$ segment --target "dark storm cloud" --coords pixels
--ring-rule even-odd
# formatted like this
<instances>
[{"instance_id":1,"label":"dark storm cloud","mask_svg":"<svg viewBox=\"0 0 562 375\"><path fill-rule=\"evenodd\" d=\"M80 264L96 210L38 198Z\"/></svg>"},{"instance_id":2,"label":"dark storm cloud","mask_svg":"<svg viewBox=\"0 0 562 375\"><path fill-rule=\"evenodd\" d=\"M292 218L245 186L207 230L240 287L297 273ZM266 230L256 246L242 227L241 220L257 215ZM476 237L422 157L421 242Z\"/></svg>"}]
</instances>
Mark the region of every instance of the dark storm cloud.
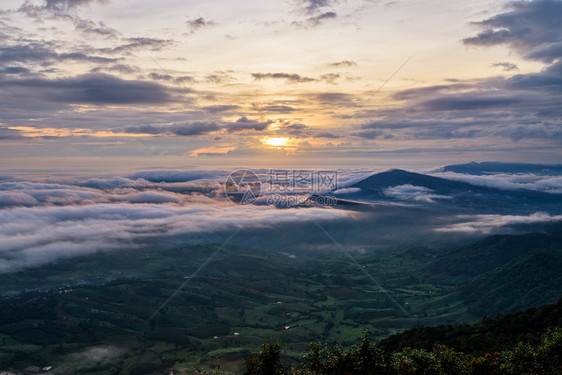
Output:
<instances>
[{"instance_id":1,"label":"dark storm cloud","mask_svg":"<svg viewBox=\"0 0 562 375\"><path fill-rule=\"evenodd\" d=\"M300 76L299 74L293 73L252 73L252 77L256 80L271 79L283 79L289 82L295 82L300 83L317 81L313 78Z\"/></svg>"},{"instance_id":2,"label":"dark storm cloud","mask_svg":"<svg viewBox=\"0 0 562 375\"><path fill-rule=\"evenodd\" d=\"M526 58L551 63L562 56L562 25L560 21L562 12L562 2L555 0L537 0L533 1L517 1L509 3L508 7L509 11L495 16L475 24L484 29L477 36L464 39L464 45L487 46L506 44L520 53Z\"/></svg>"},{"instance_id":3,"label":"dark storm cloud","mask_svg":"<svg viewBox=\"0 0 562 375\"><path fill-rule=\"evenodd\" d=\"M6 93L25 95L28 99L49 102L100 104L152 104L163 103L171 101L171 94L169 89L153 82L133 80L125 80L108 74L87 74L74 77L51 79L42 78L8 79L0 80L0 87Z\"/></svg>"}]
</instances>

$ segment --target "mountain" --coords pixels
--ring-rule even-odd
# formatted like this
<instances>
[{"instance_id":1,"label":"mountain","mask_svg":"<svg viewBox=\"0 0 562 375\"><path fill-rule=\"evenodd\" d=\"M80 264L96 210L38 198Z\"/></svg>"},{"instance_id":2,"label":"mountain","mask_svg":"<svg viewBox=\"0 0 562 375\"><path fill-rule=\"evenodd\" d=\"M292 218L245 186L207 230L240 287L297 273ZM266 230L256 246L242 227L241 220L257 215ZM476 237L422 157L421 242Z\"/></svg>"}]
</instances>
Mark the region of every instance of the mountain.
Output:
<instances>
[{"instance_id":1,"label":"mountain","mask_svg":"<svg viewBox=\"0 0 562 375\"><path fill-rule=\"evenodd\" d=\"M466 182L457 181L396 169L373 175L348 187L346 194L340 197L349 200L372 202L388 202L435 206L439 205L451 208L483 212L535 212L541 210L549 212L562 212L562 194L555 194L523 189L515 190L505 190L497 188L474 185Z\"/></svg>"},{"instance_id":2,"label":"mountain","mask_svg":"<svg viewBox=\"0 0 562 375\"><path fill-rule=\"evenodd\" d=\"M451 282L467 280L489 272L530 255L539 250L562 250L562 232L554 233L533 233L517 235L495 235L454 249L441 255L424 269L426 275L430 278L446 279Z\"/></svg>"},{"instance_id":3,"label":"mountain","mask_svg":"<svg viewBox=\"0 0 562 375\"><path fill-rule=\"evenodd\" d=\"M517 163L491 162L483 162L479 163L475 162L470 163L444 166L443 172L451 172L475 175L481 175L497 173L524 174L555 175L562 175L562 165L535 164Z\"/></svg>"},{"instance_id":4,"label":"mountain","mask_svg":"<svg viewBox=\"0 0 562 375\"><path fill-rule=\"evenodd\" d=\"M458 247L448 252L436 255L436 259L423 268L421 281L455 285L472 316L492 315L502 312L513 311L530 306L549 303L562 296L562 231L553 233L534 233L518 235L495 235L470 244Z\"/></svg>"},{"instance_id":5,"label":"mountain","mask_svg":"<svg viewBox=\"0 0 562 375\"><path fill-rule=\"evenodd\" d=\"M546 329L552 327L562 327L562 297L556 303L530 308L526 310L498 316L494 318L485 317L475 324L471 325L467 324L443 325L432 327L416 327L388 337L379 342L378 346L387 352L395 352L407 347L431 350L435 344L441 344L466 353L481 354L504 350L513 346L519 341L523 341L535 344L539 343L541 333Z\"/></svg>"},{"instance_id":6,"label":"mountain","mask_svg":"<svg viewBox=\"0 0 562 375\"><path fill-rule=\"evenodd\" d=\"M538 305L556 300L562 295L562 247L556 250L540 250L519 260L498 268L491 272L478 277L464 285L461 289L461 294L466 304L470 305L470 311L475 315L492 315L502 311L514 311L529 306Z\"/></svg>"}]
</instances>

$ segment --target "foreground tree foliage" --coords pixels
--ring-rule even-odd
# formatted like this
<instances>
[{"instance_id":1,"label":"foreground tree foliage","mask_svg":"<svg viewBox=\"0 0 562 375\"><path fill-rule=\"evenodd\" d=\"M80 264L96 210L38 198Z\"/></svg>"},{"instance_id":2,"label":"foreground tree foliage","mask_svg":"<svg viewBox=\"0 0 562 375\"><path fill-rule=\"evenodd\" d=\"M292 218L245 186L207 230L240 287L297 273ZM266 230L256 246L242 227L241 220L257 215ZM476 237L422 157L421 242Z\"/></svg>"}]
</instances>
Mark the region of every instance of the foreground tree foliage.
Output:
<instances>
[{"instance_id":1,"label":"foreground tree foliage","mask_svg":"<svg viewBox=\"0 0 562 375\"><path fill-rule=\"evenodd\" d=\"M251 356L245 359L245 366L246 368L245 375L259 375L263 374L274 375L281 375L286 374L286 369L281 361L281 352L283 345L278 339L272 339L261 344L260 351L258 355Z\"/></svg>"},{"instance_id":2,"label":"foreground tree foliage","mask_svg":"<svg viewBox=\"0 0 562 375\"><path fill-rule=\"evenodd\" d=\"M309 352L303 355L299 364L289 371L282 363L282 343L277 340L271 340L262 344L259 354L247 358L245 362L246 370L244 375L415 375L562 375L562 327L549 328L544 334L541 342L537 345L520 342L512 349L501 352L487 353L481 356L468 355L438 344L431 350L406 348L399 352L391 353L383 353L371 340L367 331L360 343L347 349L340 346L329 347L327 344L315 343L310 344Z\"/></svg>"}]
</instances>

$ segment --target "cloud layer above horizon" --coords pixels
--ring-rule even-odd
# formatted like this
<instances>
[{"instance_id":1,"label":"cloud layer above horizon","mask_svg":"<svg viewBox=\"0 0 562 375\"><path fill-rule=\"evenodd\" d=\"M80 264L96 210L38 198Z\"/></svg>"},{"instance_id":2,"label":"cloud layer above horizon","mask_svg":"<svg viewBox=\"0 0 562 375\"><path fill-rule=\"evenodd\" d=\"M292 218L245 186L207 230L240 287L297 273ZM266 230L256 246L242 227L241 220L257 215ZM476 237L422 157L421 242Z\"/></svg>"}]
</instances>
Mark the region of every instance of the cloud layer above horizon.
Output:
<instances>
[{"instance_id":1,"label":"cloud layer above horizon","mask_svg":"<svg viewBox=\"0 0 562 375\"><path fill-rule=\"evenodd\" d=\"M179 237L186 244L192 239L219 242L240 228L242 237L247 230L261 228L272 230L284 224L299 225L314 222L342 225L367 225L370 221L362 222L364 215L378 215L378 209L357 211L324 205L280 207L270 204L267 198L287 193L271 183L272 170L254 170L262 184L262 197L251 205L240 205L230 202L224 192L224 183L231 172L220 170L155 170L122 175L90 177L80 176L27 180L0 176L0 273L52 263L65 258L78 257L101 251L131 250L153 243L163 244L176 242ZM459 215L438 211L440 219L433 223L423 222L424 230L439 234L458 233L471 235L510 231L512 226L545 223L562 220L561 216L553 216L547 213L531 213L527 215ZM437 172L433 175L509 190L525 189L562 193L562 181L559 176L534 174L517 175L505 173L481 176ZM436 209L435 201L450 198L438 195L424 187L409 185L388 186L385 193L388 197L411 201L413 211L399 214L408 216L408 226L418 213L421 204L430 209ZM366 170L337 170L336 195L342 199L358 189L348 187L373 174ZM308 197L312 191L295 192L294 197ZM400 211L404 207L402 203L395 207ZM376 244L378 239L373 237L371 245ZM383 218L390 211L382 210Z\"/></svg>"},{"instance_id":2,"label":"cloud layer above horizon","mask_svg":"<svg viewBox=\"0 0 562 375\"><path fill-rule=\"evenodd\" d=\"M146 240L157 239L159 243L175 236L182 236L186 241L194 234L213 234L216 241L238 229L267 228L281 224L314 221L322 222L352 218L352 213L327 207L287 208L282 209L265 205L240 205L229 202L224 194L222 183L224 171L152 171L120 177L67 179L57 182L8 181L0 182L0 273L51 263L63 258L77 257L100 251L131 249L146 245Z\"/></svg>"},{"instance_id":3,"label":"cloud layer above horizon","mask_svg":"<svg viewBox=\"0 0 562 375\"><path fill-rule=\"evenodd\" d=\"M378 157L402 157L407 153L430 159L459 155L483 155L505 160L552 162L559 159L562 141L562 25L562 2L554 0L505 1L494 7L485 2L452 1L442 5L362 0L265 2L256 7L252 2L219 0L187 6L172 2L157 5L141 0L134 8L116 1L9 0L0 9L0 156L18 167L31 167L38 157L58 164L61 158L86 160L98 157L123 160L174 160L176 164L205 162L219 166L230 160L234 163L335 159L352 164ZM268 143L269 138L284 139L283 143Z\"/></svg>"}]
</instances>

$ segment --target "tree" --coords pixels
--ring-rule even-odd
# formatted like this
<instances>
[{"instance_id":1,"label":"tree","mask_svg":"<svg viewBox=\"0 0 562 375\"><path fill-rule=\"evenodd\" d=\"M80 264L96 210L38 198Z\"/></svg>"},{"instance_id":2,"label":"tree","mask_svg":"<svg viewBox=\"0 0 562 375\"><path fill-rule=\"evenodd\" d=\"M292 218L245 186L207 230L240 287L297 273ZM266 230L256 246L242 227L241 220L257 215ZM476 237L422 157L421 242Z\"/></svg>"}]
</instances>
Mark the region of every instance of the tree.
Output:
<instances>
[{"instance_id":1,"label":"tree","mask_svg":"<svg viewBox=\"0 0 562 375\"><path fill-rule=\"evenodd\" d=\"M283 345L278 339L271 339L260 344L260 351L258 355L251 356L245 359L245 365L246 369L244 375L286 375L286 370L281 361L281 352Z\"/></svg>"}]
</instances>

